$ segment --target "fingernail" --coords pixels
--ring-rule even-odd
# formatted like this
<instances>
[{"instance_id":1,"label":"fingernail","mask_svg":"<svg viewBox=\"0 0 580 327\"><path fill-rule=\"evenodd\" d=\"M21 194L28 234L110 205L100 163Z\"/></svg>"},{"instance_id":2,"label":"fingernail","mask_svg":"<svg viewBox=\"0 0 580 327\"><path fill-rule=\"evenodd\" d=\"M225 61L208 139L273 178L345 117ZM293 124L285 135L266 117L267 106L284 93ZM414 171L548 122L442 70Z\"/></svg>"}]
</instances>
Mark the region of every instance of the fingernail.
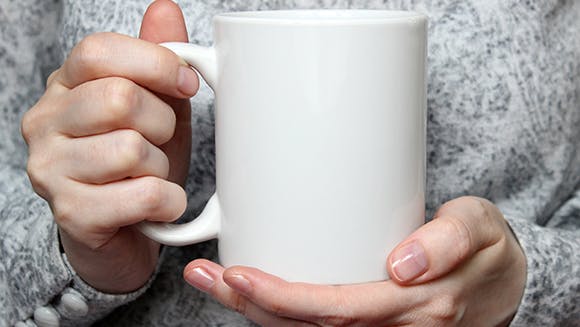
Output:
<instances>
[{"instance_id":1,"label":"fingernail","mask_svg":"<svg viewBox=\"0 0 580 327\"><path fill-rule=\"evenodd\" d=\"M392 265L392 269L398 280L406 282L410 281L421 275L427 270L428 264L423 247L418 242L414 241L398 249L391 258Z\"/></svg>"},{"instance_id":2,"label":"fingernail","mask_svg":"<svg viewBox=\"0 0 580 327\"><path fill-rule=\"evenodd\" d=\"M211 288L214 285L215 281L211 274L207 271L201 267L197 267L192 269L187 273L185 277L187 282L198 289L202 291L207 293Z\"/></svg>"},{"instance_id":3,"label":"fingernail","mask_svg":"<svg viewBox=\"0 0 580 327\"><path fill-rule=\"evenodd\" d=\"M198 85L196 72L192 69L184 66L180 66L178 72L178 87L179 91L185 95L189 96L193 96L197 91Z\"/></svg>"},{"instance_id":4,"label":"fingernail","mask_svg":"<svg viewBox=\"0 0 580 327\"><path fill-rule=\"evenodd\" d=\"M233 274L235 275L231 275L228 279L228 285L237 291L245 295L247 295L251 293L252 287L251 283L243 276L239 274Z\"/></svg>"}]
</instances>

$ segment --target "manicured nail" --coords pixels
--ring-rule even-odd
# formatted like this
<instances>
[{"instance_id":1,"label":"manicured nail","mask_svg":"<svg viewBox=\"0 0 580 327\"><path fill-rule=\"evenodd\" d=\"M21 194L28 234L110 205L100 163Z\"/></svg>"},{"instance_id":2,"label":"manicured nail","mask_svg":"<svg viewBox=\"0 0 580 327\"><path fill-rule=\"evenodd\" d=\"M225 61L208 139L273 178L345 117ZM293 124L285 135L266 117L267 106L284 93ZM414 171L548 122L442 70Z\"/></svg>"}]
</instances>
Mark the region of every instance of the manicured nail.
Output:
<instances>
[{"instance_id":1,"label":"manicured nail","mask_svg":"<svg viewBox=\"0 0 580 327\"><path fill-rule=\"evenodd\" d=\"M239 274L233 274L235 275L231 275L228 279L228 285L237 291L245 295L249 295L252 290L252 286L250 282L243 276Z\"/></svg>"},{"instance_id":2,"label":"manicured nail","mask_svg":"<svg viewBox=\"0 0 580 327\"><path fill-rule=\"evenodd\" d=\"M215 281L211 274L201 267L196 267L187 272L185 276L186 281L193 286L202 291L207 293L211 288L214 285Z\"/></svg>"},{"instance_id":3,"label":"manicured nail","mask_svg":"<svg viewBox=\"0 0 580 327\"><path fill-rule=\"evenodd\" d=\"M401 281L407 282L412 280L424 273L429 268L423 247L418 242L414 241L398 249L391 258L392 265L392 269L395 275L395 278Z\"/></svg>"},{"instance_id":4,"label":"manicured nail","mask_svg":"<svg viewBox=\"0 0 580 327\"><path fill-rule=\"evenodd\" d=\"M197 91L198 85L196 72L192 69L184 66L180 66L178 72L178 87L179 91L185 95L189 96L193 96Z\"/></svg>"}]
</instances>

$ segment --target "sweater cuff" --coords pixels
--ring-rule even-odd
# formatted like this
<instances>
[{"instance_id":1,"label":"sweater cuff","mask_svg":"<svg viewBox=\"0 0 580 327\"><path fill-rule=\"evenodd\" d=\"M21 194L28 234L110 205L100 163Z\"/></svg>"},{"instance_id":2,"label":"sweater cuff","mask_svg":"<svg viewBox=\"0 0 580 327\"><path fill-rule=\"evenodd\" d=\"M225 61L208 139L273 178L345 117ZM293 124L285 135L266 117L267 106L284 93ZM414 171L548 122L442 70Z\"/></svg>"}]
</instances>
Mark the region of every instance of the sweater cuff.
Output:
<instances>
[{"instance_id":1,"label":"sweater cuff","mask_svg":"<svg viewBox=\"0 0 580 327\"><path fill-rule=\"evenodd\" d=\"M70 326L89 325L102 318L118 307L131 302L146 292L156 277L158 272L158 267L146 283L138 289L129 293L113 294L104 293L92 287L76 274L65 253L61 253L63 263L72 276L69 286L60 294L60 300L55 302L55 307L61 318L60 326ZM87 309L83 315L75 314L74 310L70 310L70 306L65 305L62 299L65 294L72 294L76 296L87 304Z\"/></svg>"},{"instance_id":2,"label":"sweater cuff","mask_svg":"<svg viewBox=\"0 0 580 327\"><path fill-rule=\"evenodd\" d=\"M573 326L578 322L577 318L580 313L578 294L580 270L580 247L577 233L572 231L557 230L539 226L526 220L510 217L506 217L525 254L527 266L527 277L524 292L519 306L510 326Z\"/></svg>"},{"instance_id":3,"label":"sweater cuff","mask_svg":"<svg viewBox=\"0 0 580 327\"><path fill-rule=\"evenodd\" d=\"M40 266L36 268L42 275L35 279L32 285L41 284L35 282L39 280L45 286L33 294L38 295L31 307L27 305L27 313L21 312L20 316L27 317L15 324L18 326L29 326L40 325L65 327L70 326L88 326L101 319L118 307L127 304L146 292L157 275L158 267L144 286L130 293L118 294L108 294L99 291L88 284L78 276L68 260L65 253L61 253L59 245L58 229L55 223L42 220L48 233L41 237L40 244L45 243L47 247L38 247L34 256ZM157 267L161 264L162 253Z\"/></svg>"}]
</instances>

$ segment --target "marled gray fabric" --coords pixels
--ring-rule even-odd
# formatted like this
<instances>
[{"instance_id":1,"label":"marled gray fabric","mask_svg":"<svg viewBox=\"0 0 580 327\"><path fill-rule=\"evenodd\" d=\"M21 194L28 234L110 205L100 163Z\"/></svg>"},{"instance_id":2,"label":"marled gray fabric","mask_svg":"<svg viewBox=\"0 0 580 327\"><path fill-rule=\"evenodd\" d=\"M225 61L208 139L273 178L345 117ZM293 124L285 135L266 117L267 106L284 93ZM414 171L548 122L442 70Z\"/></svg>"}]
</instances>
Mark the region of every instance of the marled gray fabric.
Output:
<instances>
[{"instance_id":1,"label":"marled gray fabric","mask_svg":"<svg viewBox=\"0 0 580 327\"><path fill-rule=\"evenodd\" d=\"M427 207L429 214L445 201L464 194L486 197L496 203L508 218L527 255L528 278L524 297L512 326L580 326L580 46L580 1L546 0L529 1L509 0L421 0L349 1L345 0L205 1L178 1L184 10L191 40L204 45L211 44L211 15L225 11L276 8L347 8L413 9L429 14L428 147L428 168ZM167 248L155 279L150 286L131 294L113 296L100 293L81 282L59 252L55 227L47 204L33 193L25 174L26 149L19 132L19 121L22 115L42 94L45 79L77 42L90 33L101 31L114 31L135 36L149 0L67 0L11 0L0 2L0 271L0 327L29 319L36 308L47 304L58 306L59 295L68 287L76 288L90 302L90 319L75 320L62 313L62 325L79 326L101 318L101 326L242 326L251 324L182 281L181 272L186 263L197 257L216 258L215 242L181 248ZM212 192L214 177L212 95L205 86L192 101L194 134L190 176L187 187L189 202L188 216L192 216Z\"/></svg>"}]
</instances>

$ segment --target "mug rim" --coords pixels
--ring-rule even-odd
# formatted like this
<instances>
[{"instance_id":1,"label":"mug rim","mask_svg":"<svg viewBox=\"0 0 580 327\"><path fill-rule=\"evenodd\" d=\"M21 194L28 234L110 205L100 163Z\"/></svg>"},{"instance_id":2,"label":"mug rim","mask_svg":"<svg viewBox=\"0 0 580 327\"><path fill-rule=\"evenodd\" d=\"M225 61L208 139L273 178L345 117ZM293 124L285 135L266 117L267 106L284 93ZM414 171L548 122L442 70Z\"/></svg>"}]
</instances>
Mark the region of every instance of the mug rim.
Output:
<instances>
[{"instance_id":1,"label":"mug rim","mask_svg":"<svg viewBox=\"0 0 580 327\"><path fill-rule=\"evenodd\" d=\"M215 22L223 22L244 24L287 25L349 25L372 24L384 24L405 22L421 20L426 20L427 16L421 13L415 11L395 10L350 9L291 9L289 10L270 10L248 11L226 12L218 14L213 18Z\"/></svg>"}]
</instances>

